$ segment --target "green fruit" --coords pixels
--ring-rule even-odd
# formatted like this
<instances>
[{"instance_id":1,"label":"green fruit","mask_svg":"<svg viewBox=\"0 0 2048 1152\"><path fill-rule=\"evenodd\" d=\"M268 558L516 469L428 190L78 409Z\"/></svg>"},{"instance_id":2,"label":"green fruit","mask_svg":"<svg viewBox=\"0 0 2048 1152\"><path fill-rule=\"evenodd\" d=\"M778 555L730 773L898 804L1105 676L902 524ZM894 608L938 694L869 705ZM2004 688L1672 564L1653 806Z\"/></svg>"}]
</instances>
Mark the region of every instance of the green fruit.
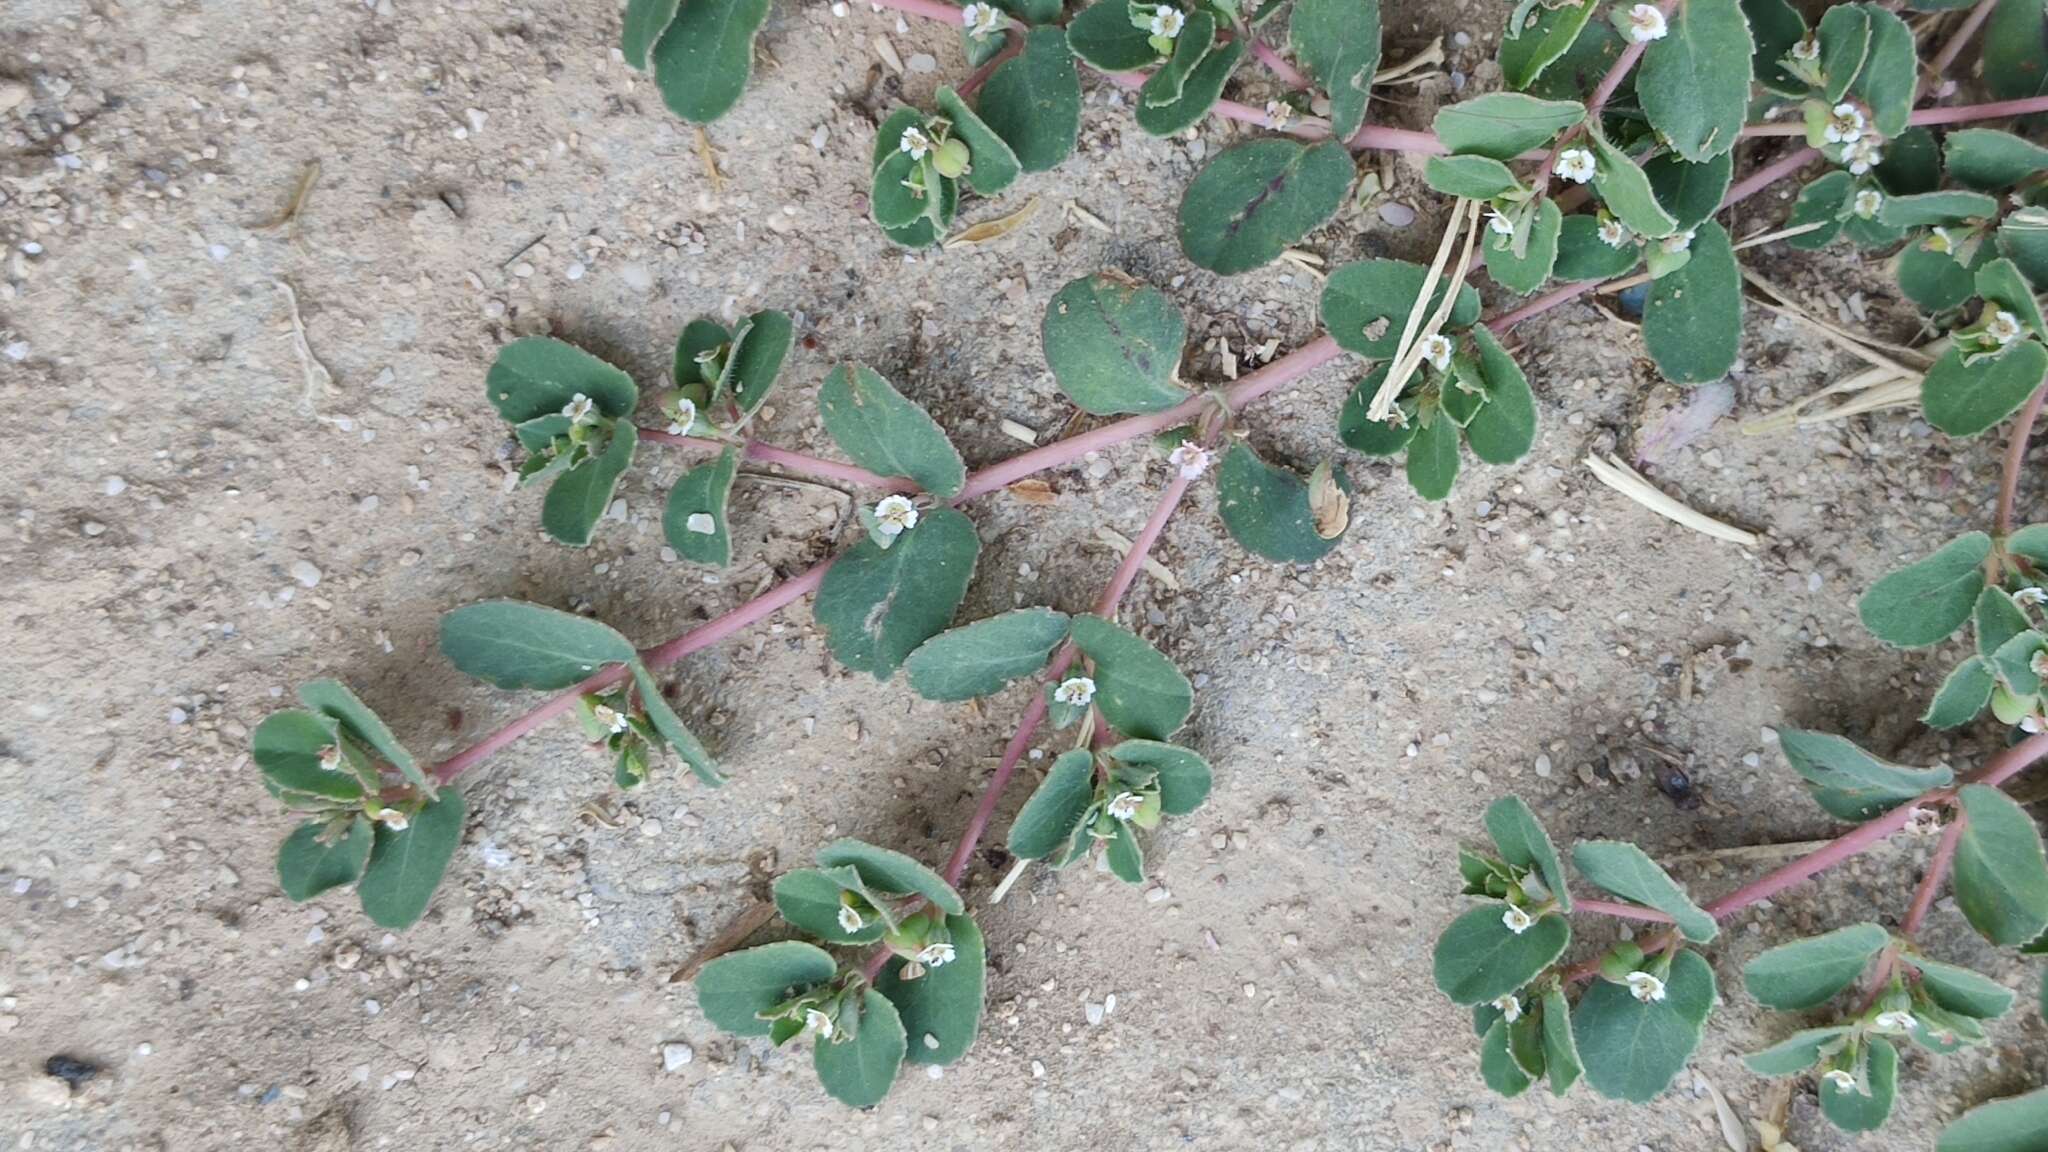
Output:
<instances>
[{"instance_id":1,"label":"green fruit","mask_svg":"<svg viewBox=\"0 0 2048 1152\"><path fill-rule=\"evenodd\" d=\"M2024 717L2031 714L2036 706L2036 698L2030 697L2023 699L2013 696L2003 685L1994 687L1991 702L1991 710L2000 722L2010 725L2016 724Z\"/></svg>"},{"instance_id":2,"label":"green fruit","mask_svg":"<svg viewBox=\"0 0 2048 1152\"><path fill-rule=\"evenodd\" d=\"M959 177L968 170L970 155L968 147L959 139L953 138L942 142L935 150L932 163L939 174L950 179Z\"/></svg>"}]
</instances>

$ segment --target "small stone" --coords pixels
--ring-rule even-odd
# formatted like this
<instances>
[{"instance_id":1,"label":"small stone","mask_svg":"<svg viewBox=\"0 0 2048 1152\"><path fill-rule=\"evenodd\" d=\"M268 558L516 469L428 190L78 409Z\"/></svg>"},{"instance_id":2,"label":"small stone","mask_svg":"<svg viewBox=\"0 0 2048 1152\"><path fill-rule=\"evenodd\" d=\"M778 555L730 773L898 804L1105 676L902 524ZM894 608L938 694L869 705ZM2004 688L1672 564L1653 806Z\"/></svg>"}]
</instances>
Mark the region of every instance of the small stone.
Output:
<instances>
[{"instance_id":1,"label":"small stone","mask_svg":"<svg viewBox=\"0 0 2048 1152\"><path fill-rule=\"evenodd\" d=\"M128 486L126 482L120 475L109 475L103 482L103 493L110 497L118 496L125 492Z\"/></svg>"},{"instance_id":2,"label":"small stone","mask_svg":"<svg viewBox=\"0 0 2048 1152\"><path fill-rule=\"evenodd\" d=\"M316 587L320 583L322 576L321 570L309 561L301 559L292 563L288 571L296 582L303 587L310 588Z\"/></svg>"},{"instance_id":3,"label":"small stone","mask_svg":"<svg viewBox=\"0 0 2048 1152\"><path fill-rule=\"evenodd\" d=\"M694 1049L689 1043L674 1042L662 1045L662 1055L664 1071L668 1073L675 1073L694 1060Z\"/></svg>"},{"instance_id":4,"label":"small stone","mask_svg":"<svg viewBox=\"0 0 2048 1152\"><path fill-rule=\"evenodd\" d=\"M1393 227L1404 228L1413 224L1417 215L1415 209L1405 204L1393 201L1388 201L1379 205L1378 214L1383 222Z\"/></svg>"},{"instance_id":5,"label":"small stone","mask_svg":"<svg viewBox=\"0 0 2048 1152\"><path fill-rule=\"evenodd\" d=\"M1535 761L1534 770L1538 777L1547 778L1551 776L1553 769L1552 759L1546 754L1539 754Z\"/></svg>"}]
</instances>

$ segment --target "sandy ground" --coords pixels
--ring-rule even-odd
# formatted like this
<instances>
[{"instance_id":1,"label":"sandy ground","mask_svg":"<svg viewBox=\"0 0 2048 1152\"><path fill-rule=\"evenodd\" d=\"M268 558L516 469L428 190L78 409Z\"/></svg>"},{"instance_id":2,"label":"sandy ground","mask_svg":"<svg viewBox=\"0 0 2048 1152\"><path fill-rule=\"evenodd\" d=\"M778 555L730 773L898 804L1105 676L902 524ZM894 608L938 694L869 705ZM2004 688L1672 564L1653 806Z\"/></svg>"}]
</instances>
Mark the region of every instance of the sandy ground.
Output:
<instances>
[{"instance_id":1,"label":"sandy ground","mask_svg":"<svg viewBox=\"0 0 2048 1152\"><path fill-rule=\"evenodd\" d=\"M1023 232L992 246L907 259L863 219L865 160L879 115L963 74L952 31L783 2L761 38L765 64L737 112L709 132L725 183L706 177L693 135L616 56L610 3L13 0L0 15L0 315L6 637L0 694L0 1147L47 1149L864 1148L1711 1149L1723 1146L1705 1080L1748 1117L1770 1097L1732 1056L1787 1029L1734 992L1739 965L1772 938L1901 911L1927 844L1898 844L1737 923L1711 955L1729 998L1688 1076L1653 1106L1487 1094L1465 1017L1431 988L1431 942L1458 909L1453 848L1503 790L1525 795L1559 836L1633 836L1661 856L1826 834L1760 732L1778 721L1837 728L1904 760L1974 760L1911 723L1948 656L1884 653L1854 622L1853 596L1888 565L1990 515L1996 445L1950 443L1904 413L1764 440L1722 423L1654 468L1672 492L1768 536L1750 552L1660 522L1595 483L1577 462L1589 451L1634 452L1676 393L1657 383L1632 331L1583 305L1521 330L1545 425L1528 463L1468 473L1447 505L1423 506L1384 464L1351 462L1361 489L1350 539L1313 570L1277 569L1228 543L1203 488L1158 549L1181 590L1142 577L1124 615L1176 655L1200 688L1191 738L1219 771L1213 802L1160 839L1146 890L1086 871L1033 875L983 917L993 956L987 1025L974 1050L940 1078L916 1070L867 1115L829 1102L797 1052L718 1036L668 972L752 903L765 877L845 833L941 859L1010 732L1022 696L947 708L835 668L801 607L672 673L736 779L715 794L671 773L623 802L565 724L502 753L471 781L472 829L427 920L400 937L369 926L346 893L296 907L276 890L269 858L290 823L258 786L245 738L294 683L325 673L348 679L423 754L446 755L523 705L464 682L433 650L436 615L484 595L588 607L644 643L676 633L828 553L840 496L743 480L735 567L720 574L663 559L658 503L682 461L650 450L587 552L540 538L537 495L510 490L508 437L480 393L492 349L513 335L552 330L656 381L687 318L774 306L799 314L805 341L761 430L778 444L825 451L814 387L835 358L863 358L929 405L976 464L1015 452L1004 418L1053 434L1069 417L1038 352L1037 317L1065 280L1114 266L1169 288L1203 339L1294 347L1314 334L1315 284L1283 267L1223 281L1187 266L1171 236L1178 190L1231 133L1212 121L1192 141L1148 139L1093 85L1079 157L962 216L988 219L1039 196L1045 208ZM967 616L1032 602L1082 610L1116 561L1095 528L1135 534L1164 475L1135 445L1054 473L1051 508L998 496L971 509L987 546ZM2018 1011L1988 1048L1937 1064L1909 1054L1895 1126L1854 1146L1920 1148L1966 1103L2048 1079L2042 1023ZM1835 380L1852 366L1790 325L1753 313L1733 394L1746 416ZM1261 451L1304 465L1333 450L1336 408L1358 367L1340 363L1250 412L1243 425ZM1826 315L1858 305L1892 339L1915 324L1872 265L1762 250L1754 261ZM1463 29L1449 65L1490 85L1497 6L1394 4L1387 20L1390 59ZM1418 169L1394 163L1394 197L1425 210L1407 229L1366 213L1311 238L1323 256L1424 255L1435 239ZM2033 974L1979 946L1946 904L1933 917L1933 947L2019 986ZM1423 127L1448 78L1390 92L1383 121ZM1700 893L1724 891L1759 865L1717 857L1673 866ZM1661 756L1688 766L1702 803L1681 808L1653 782ZM1792 1135L1807 1150L1843 1147L1800 1092ZM60 1053L101 1068L74 1095L42 1068ZM270 228L311 162L320 169L296 228ZM310 380L293 338L293 307L332 385ZM1777 195L1743 210L1738 235L1781 217ZM1108 234L1062 217L1069 200L1111 225ZM665 1072L663 1045L690 1044L693 1060Z\"/></svg>"}]
</instances>

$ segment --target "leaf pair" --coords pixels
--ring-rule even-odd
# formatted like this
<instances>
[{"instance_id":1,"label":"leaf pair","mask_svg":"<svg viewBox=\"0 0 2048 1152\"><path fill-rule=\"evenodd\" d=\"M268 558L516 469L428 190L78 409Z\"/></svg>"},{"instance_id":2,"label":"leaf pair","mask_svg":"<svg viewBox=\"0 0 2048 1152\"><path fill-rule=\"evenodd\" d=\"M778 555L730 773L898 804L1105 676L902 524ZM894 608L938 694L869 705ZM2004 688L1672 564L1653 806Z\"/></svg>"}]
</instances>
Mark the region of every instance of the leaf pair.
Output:
<instances>
[{"instance_id":1,"label":"leaf pair","mask_svg":"<svg viewBox=\"0 0 2048 1152\"><path fill-rule=\"evenodd\" d=\"M755 39L770 7L767 0L628 0L620 45L628 65L651 73L666 105L679 116L694 122L708 122L723 116L740 98L751 72Z\"/></svg>"},{"instance_id":2,"label":"leaf pair","mask_svg":"<svg viewBox=\"0 0 2048 1152\"><path fill-rule=\"evenodd\" d=\"M1146 818L1142 808L1130 809L1114 802L1126 795L1156 802L1158 816L1189 815L1205 802L1212 784L1211 766L1195 752L1161 741L1134 739L1116 743L1097 755L1082 747L1060 755L1012 823L1007 844L1012 855L1020 859L1046 860L1061 869L1084 857L1094 841L1104 841L1111 870L1129 884L1143 882L1143 851L1137 838L1137 826L1148 827L1157 820Z\"/></svg>"},{"instance_id":3,"label":"leaf pair","mask_svg":"<svg viewBox=\"0 0 2048 1152\"><path fill-rule=\"evenodd\" d=\"M1541 975L1567 948L1572 933L1565 915L1573 906L1561 858L1540 822L1520 798L1509 796L1492 803L1485 815L1485 825L1501 859L1495 860L1469 852L1461 853L1460 866L1466 880L1465 893L1492 897L1488 902L1461 915L1439 939L1433 954L1433 975L1438 988L1457 1005L1483 1005L1517 992Z\"/></svg>"},{"instance_id":4,"label":"leaf pair","mask_svg":"<svg viewBox=\"0 0 2048 1152\"><path fill-rule=\"evenodd\" d=\"M521 481L551 480L542 511L543 529L560 542L579 547L588 544L595 527L609 507L618 482L633 460L638 435L629 418L638 400L638 391L627 373L568 343L545 337L518 339L500 350L486 376L486 394L530 454Z\"/></svg>"}]
</instances>

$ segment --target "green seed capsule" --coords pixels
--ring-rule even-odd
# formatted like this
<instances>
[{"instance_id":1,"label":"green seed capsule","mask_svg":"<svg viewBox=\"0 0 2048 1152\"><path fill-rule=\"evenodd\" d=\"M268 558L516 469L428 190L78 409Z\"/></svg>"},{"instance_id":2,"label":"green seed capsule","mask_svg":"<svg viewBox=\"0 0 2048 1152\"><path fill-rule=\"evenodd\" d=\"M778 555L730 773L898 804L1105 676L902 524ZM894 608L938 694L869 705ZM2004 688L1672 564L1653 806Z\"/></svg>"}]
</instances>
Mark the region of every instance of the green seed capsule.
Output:
<instances>
[{"instance_id":1,"label":"green seed capsule","mask_svg":"<svg viewBox=\"0 0 2048 1152\"><path fill-rule=\"evenodd\" d=\"M970 154L966 145L955 137L939 144L933 156L933 165L940 175L950 179L959 177L968 170Z\"/></svg>"},{"instance_id":2,"label":"green seed capsule","mask_svg":"<svg viewBox=\"0 0 2048 1152\"><path fill-rule=\"evenodd\" d=\"M2000 722L2010 725L2016 724L2024 717L2032 712L2035 702L2033 697L2023 699L2016 697L2001 685L1994 688L1991 700L1991 710Z\"/></svg>"}]
</instances>

